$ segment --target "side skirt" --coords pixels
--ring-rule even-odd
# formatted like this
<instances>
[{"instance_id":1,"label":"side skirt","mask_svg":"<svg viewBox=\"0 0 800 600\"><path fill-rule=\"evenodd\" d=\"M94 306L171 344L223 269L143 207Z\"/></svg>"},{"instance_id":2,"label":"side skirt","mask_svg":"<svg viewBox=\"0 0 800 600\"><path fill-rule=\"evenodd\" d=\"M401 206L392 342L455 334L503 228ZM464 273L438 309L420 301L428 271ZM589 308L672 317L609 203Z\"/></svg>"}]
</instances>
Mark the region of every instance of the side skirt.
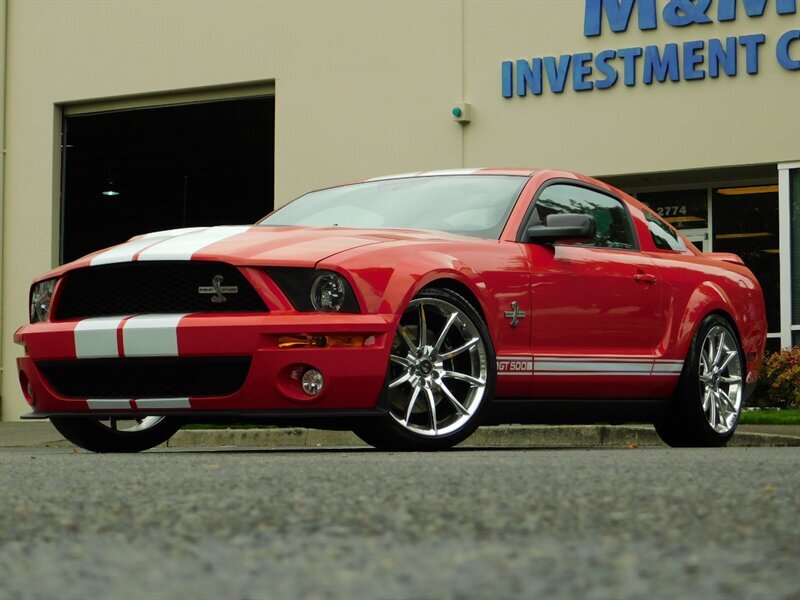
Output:
<instances>
[{"instance_id":1,"label":"side skirt","mask_svg":"<svg viewBox=\"0 0 800 600\"><path fill-rule=\"evenodd\" d=\"M509 424L585 424L604 423L613 424L636 423L652 423L667 411L671 403L671 399L570 399L566 398L552 399L494 399L491 412L484 423L488 425Z\"/></svg>"}]
</instances>

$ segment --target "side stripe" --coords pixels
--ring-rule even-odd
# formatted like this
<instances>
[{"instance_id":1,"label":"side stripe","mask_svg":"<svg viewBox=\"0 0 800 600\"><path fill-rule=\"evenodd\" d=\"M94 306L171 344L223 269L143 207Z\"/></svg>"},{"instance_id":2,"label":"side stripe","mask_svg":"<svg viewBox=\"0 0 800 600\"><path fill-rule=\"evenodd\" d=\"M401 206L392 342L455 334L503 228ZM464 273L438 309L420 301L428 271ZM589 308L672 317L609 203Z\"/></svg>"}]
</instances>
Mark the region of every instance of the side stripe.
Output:
<instances>
[{"instance_id":1,"label":"side stripe","mask_svg":"<svg viewBox=\"0 0 800 600\"><path fill-rule=\"evenodd\" d=\"M187 314L166 314L164 315L144 315L132 317L125 322L122 328L122 335L125 357L168 356L178 356L177 328L180 321Z\"/></svg>"},{"instance_id":2,"label":"side stripe","mask_svg":"<svg viewBox=\"0 0 800 600\"><path fill-rule=\"evenodd\" d=\"M193 254L212 244L216 243L247 231L253 227L249 225L245 226L223 226L210 228L195 232L170 238L143 250L138 255L137 260L142 261L171 260L190 260Z\"/></svg>"},{"instance_id":3,"label":"side stripe","mask_svg":"<svg viewBox=\"0 0 800 600\"><path fill-rule=\"evenodd\" d=\"M497 356L498 376L540 375L545 376L679 376L683 369L684 361L669 359L623 358L606 359L602 358L543 357L518 356Z\"/></svg>"},{"instance_id":4,"label":"side stripe","mask_svg":"<svg viewBox=\"0 0 800 600\"><path fill-rule=\"evenodd\" d=\"M117 330L120 325L127 317L101 317L81 320L75 326L74 334L76 359L92 358L106 358L119 356L117 337Z\"/></svg>"}]
</instances>

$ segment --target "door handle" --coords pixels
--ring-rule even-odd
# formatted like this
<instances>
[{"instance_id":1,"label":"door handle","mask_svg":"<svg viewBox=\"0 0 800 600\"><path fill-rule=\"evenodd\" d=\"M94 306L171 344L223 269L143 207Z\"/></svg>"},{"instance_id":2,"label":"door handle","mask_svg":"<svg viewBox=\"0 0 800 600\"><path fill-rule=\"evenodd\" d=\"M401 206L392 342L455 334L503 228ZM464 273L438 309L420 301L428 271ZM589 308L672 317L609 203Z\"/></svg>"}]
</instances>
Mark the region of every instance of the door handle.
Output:
<instances>
[{"instance_id":1,"label":"door handle","mask_svg":"<svg viewBox=\"0 0 800 600\"><path fill-rule=\"evenodd\" d=\"M634 281L646 283L651 285L656 283L656 275L640 272L633 275Z\"/></svg>"}]
</instances>

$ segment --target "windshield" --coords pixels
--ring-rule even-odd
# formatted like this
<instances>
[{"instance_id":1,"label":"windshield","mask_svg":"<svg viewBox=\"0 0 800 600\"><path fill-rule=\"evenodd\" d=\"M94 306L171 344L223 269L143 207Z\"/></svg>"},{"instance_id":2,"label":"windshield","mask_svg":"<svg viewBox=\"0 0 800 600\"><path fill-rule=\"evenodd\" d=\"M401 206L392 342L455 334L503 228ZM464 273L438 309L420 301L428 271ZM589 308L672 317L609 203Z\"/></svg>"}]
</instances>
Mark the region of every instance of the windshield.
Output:
<instances>
[{"instance_id":1,"label":"windshield","mask_svg":"<svg viewBox=\"0 0 800 600\"><path fill-rule=\"evenodd\" d=\"M372 181L311 192L279 209L257 224L265 226L333 226L367 228L429 229L484 238L498 239L514 204L528 178L523 176L489 175L444 176L416 177Z\"/></svg>"}]
</instances>

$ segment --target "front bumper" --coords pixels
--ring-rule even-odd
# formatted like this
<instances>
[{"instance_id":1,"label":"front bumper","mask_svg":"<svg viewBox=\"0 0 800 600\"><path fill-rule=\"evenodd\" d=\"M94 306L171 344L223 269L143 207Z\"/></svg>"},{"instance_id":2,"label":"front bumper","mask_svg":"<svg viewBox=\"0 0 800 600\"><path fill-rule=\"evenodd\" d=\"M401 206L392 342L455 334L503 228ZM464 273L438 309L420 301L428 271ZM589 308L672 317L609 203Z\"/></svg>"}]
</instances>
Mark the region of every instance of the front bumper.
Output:
<instances>
[{"instance_id":1,"label":"front bumper","mask_svg":"<svg viewBox=\"0 0 800 600\"><path fill-rule=\"evenodd\" d=\"M147 414L272 413L283 411L304 413L374 409L383 388L396 315L271 313L267 314L191 315L140 315L124 318L105 318L39 323L24 326L15 333L15 341L25 347L25 356L18 359L19 376L25 397L34 410L28 418L65 414ZM127 359L157 361L176 358L214 358L249 357L251 361L242 385L236 392L224 396L199 394L183 398L151 393L147 397L98 395L74 397L60 393L39 367L51 361L69 365L71 361L113 361L120 363ZM281 335L355 335L363 337L363 345L355 347L282 348L277 345ZM296 375L309 367L319 370L326 380L321 393L311 398L302 391Z\"/></svg>"}]
</instances>

